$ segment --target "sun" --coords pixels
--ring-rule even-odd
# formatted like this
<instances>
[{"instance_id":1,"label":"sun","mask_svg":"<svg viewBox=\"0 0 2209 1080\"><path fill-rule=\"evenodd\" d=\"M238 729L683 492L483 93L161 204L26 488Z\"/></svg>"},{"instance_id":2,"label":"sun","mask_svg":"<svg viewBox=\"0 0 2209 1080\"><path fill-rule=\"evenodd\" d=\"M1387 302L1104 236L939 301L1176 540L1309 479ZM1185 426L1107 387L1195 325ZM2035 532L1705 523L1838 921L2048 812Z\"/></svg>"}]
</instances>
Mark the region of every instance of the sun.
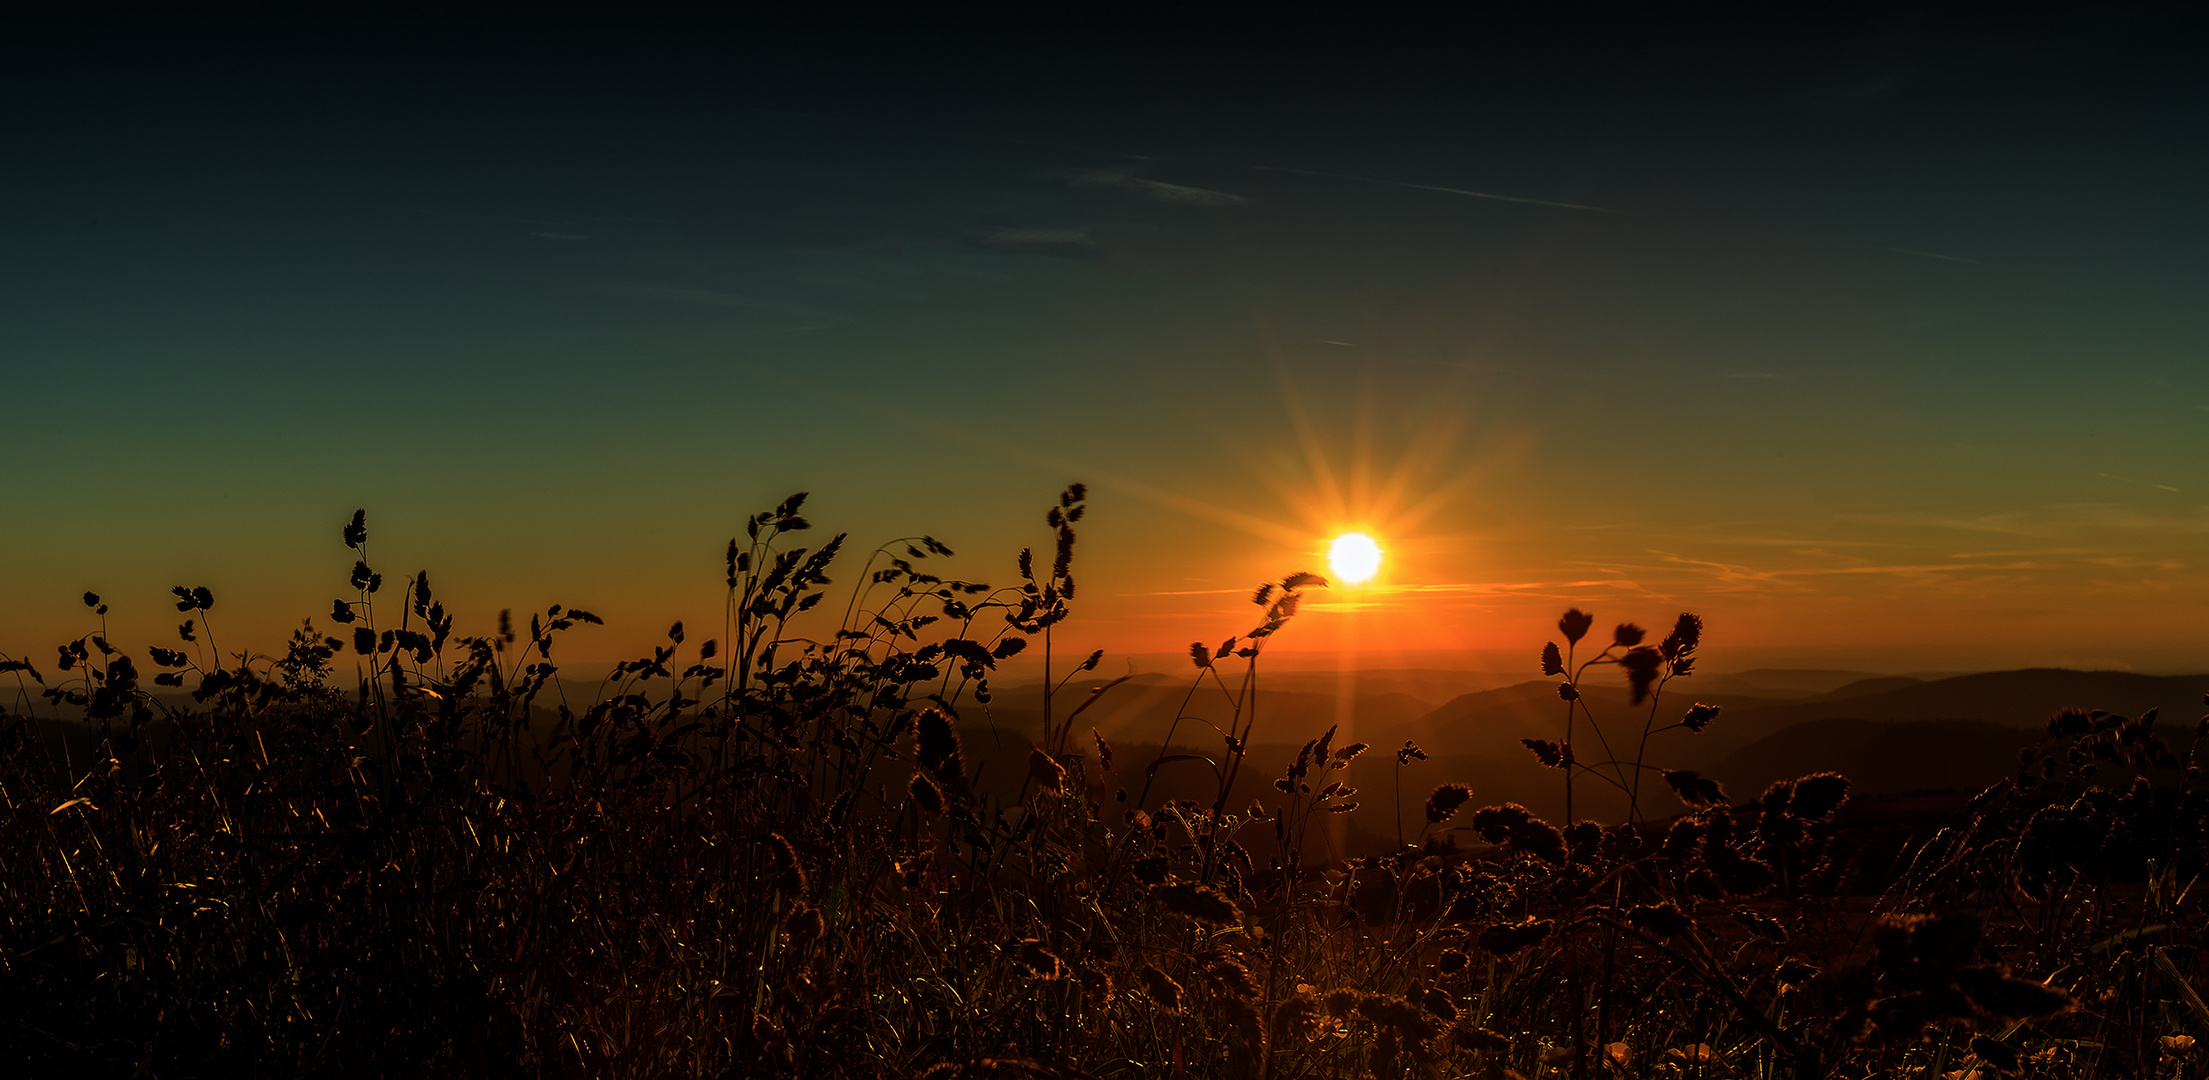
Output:
<instances>
[{"instance_id":1,"label":"sun","mask_svg":"<svg viewBox=\"0 0 2209 1080\"><path fill-rule=\"evenodd\" d=\"M1355 585L1370 580L1379 570L1382 552L1373 539L1361 533L1348 533L1333 539L1329 551L1329 563L1336 577L1345 583Z\"/></svg>"}]
</instances>

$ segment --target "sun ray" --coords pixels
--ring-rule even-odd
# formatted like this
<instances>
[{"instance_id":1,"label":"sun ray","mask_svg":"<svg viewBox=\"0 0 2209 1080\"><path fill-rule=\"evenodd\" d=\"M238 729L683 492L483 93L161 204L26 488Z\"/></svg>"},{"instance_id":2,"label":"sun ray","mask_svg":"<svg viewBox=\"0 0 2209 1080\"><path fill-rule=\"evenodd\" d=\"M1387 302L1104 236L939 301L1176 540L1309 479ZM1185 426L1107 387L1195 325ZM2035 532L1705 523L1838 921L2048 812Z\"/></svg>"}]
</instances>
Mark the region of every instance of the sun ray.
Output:
<instances>
[{"instance_id":1,"label":"sun ray","mask_svg":"<svg viewBox=\"0 0 2209 1080\"><path fill-rule=\"evenodd\" d=\"M1002 459L1023 462L1060 475L1089 476L1091 485L1119 490L1154 505L1240 531L1249 536L1275 543L1300 542L1306 534L1291 526L1225 507L1216 501L1185 495L1108 469L1056 455L1038 452L1010 441L914 411L855 395L823 395L849 409L890 419L950 443L994 453Z\"/></svg>"},{"instance_id":2,"label":"sun ray","mask_svg":"<svg viewBox=\"0 0 2209 1080\"><path fill-rule=\"evenodd\" d=\"M1346 506L1342 490L1325 450L1326 445L1310 415L1269 329L1266 334L1268 358L1274 372L1277 391L1312 480L1312 486L1326 503L1325 510L1339 516Z\"/></svg>"}]
</instances>

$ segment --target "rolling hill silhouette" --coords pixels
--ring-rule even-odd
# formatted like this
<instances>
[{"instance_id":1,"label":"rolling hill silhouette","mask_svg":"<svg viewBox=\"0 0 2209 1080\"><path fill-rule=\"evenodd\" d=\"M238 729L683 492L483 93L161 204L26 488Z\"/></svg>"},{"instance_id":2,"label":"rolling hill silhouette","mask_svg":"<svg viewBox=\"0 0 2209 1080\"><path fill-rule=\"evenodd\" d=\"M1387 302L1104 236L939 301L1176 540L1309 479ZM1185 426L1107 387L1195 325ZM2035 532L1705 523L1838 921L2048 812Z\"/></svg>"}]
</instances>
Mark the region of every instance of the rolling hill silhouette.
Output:
<instances>
[{"instance_id":1,"label":"rolling hill silhouette","mask_svg":"<svg viewBox=\"0 0 2209 1080\"><path fill-rule=\"evenodd\" d=\"M1752 799L1773 781L1828 769L1849 775L1860 797L1943 790L1974 791L2010 773L2018 748L2036 742L2047 717L2067 705L2134 714L2156 706L2187 722L2209 686L2209 675L2159 677L2120 672L2026 669L1927 679L1846 671L1760 671L1674 681L1657 705L1656 726L1672 724L1695 701L1718 705L1724 710L1706 732L1664 731L1651 737L1646 760L1658 768L1688 768L1718 781L1734 801ZM1342 680L1316 672L1283 690L1263 682L1251 757L1234 796L1237 805L1262 789L1305 740L1339 723L1336 745L1363 740L1374 747L1352 770L1364 804L1347 824L1369 837L1394 837L1393 806L1407 837L1419 833L1424 794L1443 781L1470 784L1476 806L1516 801L1555 821L1564 818L1562 774L1540 766L1519 740L1560 738L1566 709L1553 680L1535 680L1464 694L1431 708L1383 672L1357 675L1350 696L1331 692ZM1174 733L1175 750L1222 760L1221 726L1227 719L1220 692L1208 687L1189 699L1189 677L1144 674L1116 687L1081 716L1074 733L1084 751L1091 726L1115 746L1121 766L1113 785L1141 786L1139 775L1187 700L1186 718ZM1624 688L1597 677L1582 692L1599 725L1576 723L1575 748L1586 763L1633 758L1650 707L1630 708ZM1034 686L1003 689L988 711L963 710L970 750L978 759L1027 751L1042 723ZM1632 771L1618 766L1609 773L1615 784L1584 776L1577 788L1574 817L1622 820ZM1153 797L1210 799L1211 771L1193 762L1162 773ZM1660 819L1683 809L1655 771L1641 774L1644 812ZM1392 751L1410 739L1430 756L1396 769ZM1088 686L1074 683L1060 698L1059 716L1084 700ZM1422 675L1416 684L1427 690L1438 681Z\"/></svg>"},{"instance_id":2,"label":"rolling hill silhouette","mask_svg":"<svg viewBox=\"0 0 2209 1080\"><path fill-rule=\"evenodd\" d=\"M1980 788L2008 774L2014 766L2017 748L2032 741L2013 727L1970 720L1897 721L1883 722L1849 718L1837 718L1797 723L1730 754L1703 770L1721 783L1734 801L1753 798L1774 782L1822 771L1836 771L1851 778L1852 790L1864 794L1899 794L1913 791Z\"/></svg>"},{"instance_id":3,"label":"rolling hill silhouette","mask_svg":"<svg viewBox=\"0 0 2209 1080\"><path fill-rule=\"evenodd\" d=\"M1773 780L1829 769L1849 774L1861 794L1984 786L2006 774L2018 748L2034 742L2048 717L2064 707L2098 708L2134 716L2154 706L2188 722L2209 688L2209 675L2149 676L2123 672L2027 669L1926 680L1880 676L1846 683L1825 694L1790 700L1695 691L1695 679L1676 680L1657 706L1656 725L1673 723L1696 700L1722 706L1722 713L1706 732L1666 731L1651 739L1648 761L1661 767L1694 769L1720 781L1735 800L1752 797ZM1562 813L1561 781L1519 748L1520 738L1559 739L1565 711L1554 681L1542 680L1458 697L1416 720L1359 734L1380 746L1413 738L1464 775L1450 777L1474 783L1481 801L1520 800L1539 812ZM1629 708L1624 687L1597 684L1582 690L1599 726L1578 723L1575 741L1580 759L1594 763L1613 755L1631 758L1650 707ZM1620 800L1593 783L1582 785L1588 802L1575 808L1582 816L1623 808ZM1739 681L1712 680L1719 688Z\"/></svg>"},{"instance_id":4,"label":"rolling hill silhouette","mask_svg":"<svg viewBox=\"0 0 2209 1080\"><path fill-rule=\"evenodd\" d=\"M1652 767L1692 769L1721 783L1733 801L1748 800L1774 781L1830 769L1849 775L1859 796L1980 788L2010 773L2019 748L2036 742L2048 716L2065 707L2098 708L2133 716L2155 706L2167 713L2162 729L2183 752L2209 675L2163 676L2041 668L1926 679L1842 671L1756 671L1674 681L1656 705L1655 726L1671 725L1695 701L1721 706L1720 717L1704 732L1662 731L1650 738L1646 759ZM1519 740L1561 738L1565 711L1554 680L1535 680L1459 695L1437 706L1425 697L1446 683L1439 672L1365 672L1346 679L1334 673L1301 673L1281 686L1262 680L1249 762L1236 785L1236 806L1263 792L1305 741L1338 724L1337 746L1360 740L1374 747L1345 777L1363 789L1363 807L1344 824L1376 841L1396 834L1389 807L1399 806L1406 837L1420 832L1422 799L1437 783L1462 782L1473 787L1475 806L1517 801L1553 821L1563 819L1562 775L1538 764ZM1209 685L1190 696L1191 677L1145 673L1115 687L1079 716L1070 748L1088 755L1092 727L1114 747L1118 761L1106 788L1141 787L1144 768L1172 728L1174 750L1224 762L1222 732L1229 718L1223 694ZM975 762L990 763L981 785L1016 798L1027 751L1041 734L1040 686L1001 687L988 709L965 701L959 725ZM1593 677L1582 693L1598 725L1579 720L1573 737L1580 760L1633 759L1650 706L1630 707L1624 687ZM1624 816L1631 771L1620 766L1609 771L1615 785L1584 776L1577 788L1574 816L1616 821ZM1152 798L1213 798L1211 769L1191 762L1160 773ZM80 759L91 752L98 736L79 722L43 719L31 725L56 749ZM1644 813L1662 818L1682 809L1653 770L1641 780ZM1068 684L1055 709L1061 719L1086 699L1097 680ZM1396 769L1392 751L1413 740L1430 756ZM145 733L157 744L166 740L164 723Z\"/></svg>"},{"instance_id":5,"label":"rolling hill silhouette","mask_svg":"<svg viewBox=\"0 0 2209 1080\"><path fill-rule=\"evenodd\" d=\"M1737 696L1775 698L1800 698L1832 693L1849 684L1882 677L1875 672L1821 669L1774 669L1766 668L1724 673L1704 673L1693 677L1704 685L1706 693L1723 693Z\"/></svg>"},{"instance_id":6,"label":"rolling hill silhouette","mask_svg":"<svg viewBox=\"0 0 2209 1080\"><path fill-rule=\"evenodd\" d=\"M1110 742L1160 743L1173 728L1175 745L1217 748L1232 711L1220 689L1207 683L1191 695L1192 678L1148 674L1135 676L1112 689L1080 715L1073 732L1085 738L1092 727ZM1269 675L1261 681L1257 707L1259 723L1252 740L1296 746L1339 723L1344 731L1402 728L1433 712L1434 702L1390 689L1344 695L1316 689L1318 682L1306 680L1314 689L1275 689ZM1040 691L1036 686L1001 689L988 711L989 724L1034 738L1041 729ZM1054 709L1060 719L1085 702L1089 688L1099 682L1070 684L1058 698ZM982 722L982 710L962 705L962 724L972 726ZM1387 687L1390 681L1360 679L1359 688ZM1185 717L1176 729L1176 716Z\"/></svg>"}]
</instances>

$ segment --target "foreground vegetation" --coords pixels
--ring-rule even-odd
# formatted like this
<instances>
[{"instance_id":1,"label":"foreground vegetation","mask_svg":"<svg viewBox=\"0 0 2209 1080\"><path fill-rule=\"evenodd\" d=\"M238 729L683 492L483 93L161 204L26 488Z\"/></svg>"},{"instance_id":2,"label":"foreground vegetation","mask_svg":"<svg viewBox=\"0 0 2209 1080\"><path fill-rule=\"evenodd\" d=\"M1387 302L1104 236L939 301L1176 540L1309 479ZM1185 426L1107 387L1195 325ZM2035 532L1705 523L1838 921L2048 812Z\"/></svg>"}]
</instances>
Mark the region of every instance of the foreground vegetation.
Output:
<instances>
[{"instance_id":1,"label":"foreground vegetation","mask_svg":"<svg viewBox=\"0 0 2209 1080\"><path fill-rule=\"evenodd\" d=\"M1132 761L1080 724L1099 653L1072 664L1051 650L1076 594L1071 559L1086 492L1073 485L1046 514L1054 544L1006 589L934 577L924 568L949 548L925 536L884 545L828 600L843 537L803 548L802 495L754 517L728 550L722 627L697 645L683 626L575 701L553 660L562 633L597 617L558 605L479 637L459 636L424 574L385 586L359 514L342 532L356 559L345 598L274 656L214 650L207 589L177 588L180 642L132 657L95 632L63 646L52 663L0 657L15 694L0 733L0 1062L31 1076L387 1075L410 1068L466 1076L1910 1076L2192 1076L2209 1012L2199 997L2205 786L2196 767L2143 718L2063 711L2018 766L1888 874L1851 861L1845 777L1805 776L1739 802L1705 778L1652 765L1649 734L1724 722L1667 690L1693 670L1702 623L1683 615L1656 645L1629 624L1604 639L1572 611L1540 662L1560 683L1558 739L1527 744L1567 793L1597 783L1626 795L1628 821L1551 823L1446 782L1424 797L1425 830L1387 858L1341 859L1331 843L1362 795L1345 784L1360 754L1394 754L1397 778L1425 757L1419 746L1374 749L1318 731L1257 800L1244 803L1262 652L1321 579L1297 573L1256 591L1253 623L1217 646L1197 643L1184 737ZM987 712L998 663L1026 650L1043 654L1047 698L1024 758L970 759L958 721ZM1583 678L1621 674L1647 717L1638 747L1584 747ZM829 635L800 639L791 621L824 602L846 608Z\"/></svg>"}]
</instances>

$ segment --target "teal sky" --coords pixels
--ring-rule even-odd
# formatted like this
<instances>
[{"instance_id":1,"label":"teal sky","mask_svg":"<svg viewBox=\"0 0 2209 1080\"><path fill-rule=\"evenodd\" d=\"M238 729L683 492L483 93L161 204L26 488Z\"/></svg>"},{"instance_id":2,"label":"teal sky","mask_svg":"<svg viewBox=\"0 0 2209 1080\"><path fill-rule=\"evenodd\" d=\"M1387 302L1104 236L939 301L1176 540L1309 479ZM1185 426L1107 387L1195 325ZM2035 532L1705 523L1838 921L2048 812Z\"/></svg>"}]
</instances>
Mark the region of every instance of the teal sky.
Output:
<instances>
[{"instance_id":1,"label":"teal sky","mask_svg":"<svg viewBox=\"0 0 2209 1080\"><path fill-rule=\"evenodd\" d=\"M424 568L480 632L500 607L590 606L612 622L578 656L626 655L676 618L716 618L719 549L748 512L809 489L817 523L867 543L927 531L959 548L958 571L999 582L1065 481L1090 482L1081 632L1114 651L1159 652L1240 630L1247 586L1307 565L1336 530L1371 530L1391 555L1381 586L1333 596L1299 644L1395 657L1537 647L1562 605L1655 623L1688 608L1712 618L1714 651L1900 667L2039 662L2200 668L2209 498L2209 219L2203 209L2201 25L2183 10L1848 8L1820 16L1714 17L1638 7L1465 17L1155 17L1097 9L835 25L691 20L543 27L33 27L10 50L0 211L0 651L38 656L88 628L78 594L101 591L124 640L167 642L169 585L212 586L218 628L265 649L344 586L339 524L366 506L378 562L394 575Z\"/></svg>"}]
</instances>

